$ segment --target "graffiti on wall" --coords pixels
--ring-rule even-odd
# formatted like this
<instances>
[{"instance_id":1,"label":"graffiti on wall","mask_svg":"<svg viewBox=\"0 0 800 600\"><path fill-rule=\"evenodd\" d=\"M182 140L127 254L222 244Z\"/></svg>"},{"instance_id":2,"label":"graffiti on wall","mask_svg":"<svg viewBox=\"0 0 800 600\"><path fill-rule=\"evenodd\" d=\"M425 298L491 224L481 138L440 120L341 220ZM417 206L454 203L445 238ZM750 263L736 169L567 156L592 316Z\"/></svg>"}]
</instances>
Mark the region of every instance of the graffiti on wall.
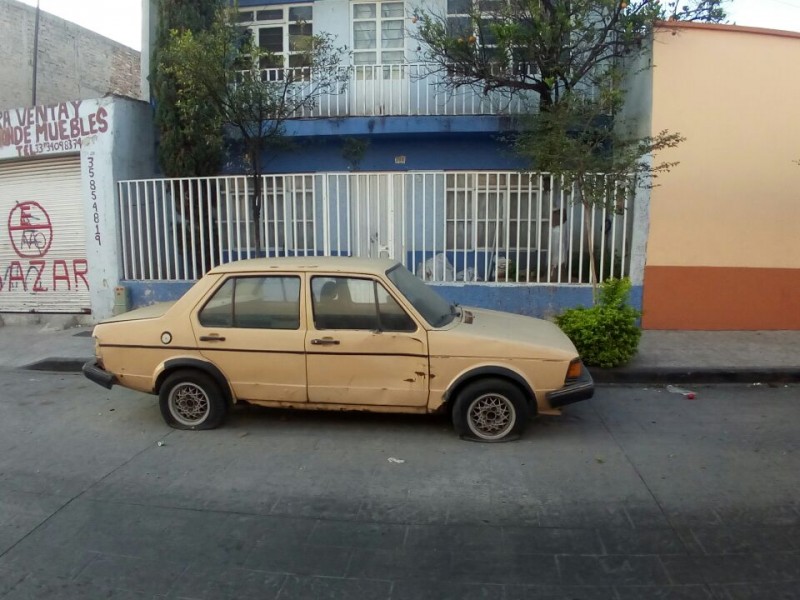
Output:
<instances>
[{"instance_id":1,"label":"graffiti on wall","mask_svg":"<svg viewBox=\"0 0 800 600\"><path fill-rule=\"evenodd\" d=\"M47 153L80 149L83 138L109 131L108 110L100 105L95 112L82 116L80 114L81 101L70 101L56 104L0 111L0 150L7 147L14 147L18 156L34 156Z\"/></svg>"},{"instance_id":2,"label":"graffiti on wall","mask_svg":"<svg viewBox=\"0 0 800 600\"><path fill-rule=\"evenodd\" d=\"M88 290L88 263L86 259L77 258L69 259L46 257L54 239L54 228L49 215L42 205L35 201L16 202L8 214L7 231L14 252L20 260L12 260L4 268L0 266L0 292L19 291L33 293L48 293L70 291Z\"/></svg>"}]
</instances>

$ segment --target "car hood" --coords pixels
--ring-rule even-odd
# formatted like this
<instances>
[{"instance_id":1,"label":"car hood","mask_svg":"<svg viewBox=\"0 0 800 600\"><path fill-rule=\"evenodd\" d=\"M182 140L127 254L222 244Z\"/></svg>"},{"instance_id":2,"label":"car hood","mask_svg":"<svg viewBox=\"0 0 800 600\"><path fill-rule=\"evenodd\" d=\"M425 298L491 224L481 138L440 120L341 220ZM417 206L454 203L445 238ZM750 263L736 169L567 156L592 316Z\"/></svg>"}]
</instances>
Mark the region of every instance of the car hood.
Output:
<instances>
[{"instance_id":1,"label":"car hood","mask_svg":"<svg viewBox=\"0 0 800 600\"><path fill-rule=\"evenodd\" d=\"M176 303L174 301L158 303L129 311L102 321L102 323L106 323L128 321L157 318L162 316Z\"/></svg>"},{"instance_id":2,"label":"car hood","mask_svg":"<svg viewBox=\"0 0 800 600\"><path fill-rule=\"evenodd\" d=\"M498 357L555 360L570 360L578 356L575 346L563 332L554 324L545 320L508 313L477 308L464 308L462 315L451 328L431 331L429 335L430 351L432 355L444 355L472 357Z\"/></svg>"}]
</instances>

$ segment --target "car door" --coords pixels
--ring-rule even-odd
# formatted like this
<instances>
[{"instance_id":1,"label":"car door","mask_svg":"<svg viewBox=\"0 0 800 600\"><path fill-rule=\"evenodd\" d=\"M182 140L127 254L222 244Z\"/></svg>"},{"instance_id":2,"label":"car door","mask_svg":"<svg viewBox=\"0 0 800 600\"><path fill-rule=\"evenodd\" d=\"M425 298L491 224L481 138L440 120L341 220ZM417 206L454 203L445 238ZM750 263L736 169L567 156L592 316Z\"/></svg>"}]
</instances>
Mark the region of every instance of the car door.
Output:
<instances>
[{"instance_id":1,"label":"car door","mask_svg":"<svg viewBox=\"0 0 800 600\"><path fill-rule=\"evenodd\" d=\"M304 342L305 338L304 322L305 318L304 297L301 293L303 282L298 275L235 275L223 280L207 301L194 312L192 322L198 348L203 355L220 369L230 383L237 398L241 400L307 402Z\"/></svg>"},{"instance_id":2,"label":"car door","mask_svg":"<svg viewBox=\"0 0 800 600\"><path fill-rule=\"evenodd\" d=\"M305 342L309 401L319 403L421 407L427 404L429 371L428 364L427 333L401 306L381 281L369 277L314 274L309 277L308 327Z\"/></svg>"}]
</instances>

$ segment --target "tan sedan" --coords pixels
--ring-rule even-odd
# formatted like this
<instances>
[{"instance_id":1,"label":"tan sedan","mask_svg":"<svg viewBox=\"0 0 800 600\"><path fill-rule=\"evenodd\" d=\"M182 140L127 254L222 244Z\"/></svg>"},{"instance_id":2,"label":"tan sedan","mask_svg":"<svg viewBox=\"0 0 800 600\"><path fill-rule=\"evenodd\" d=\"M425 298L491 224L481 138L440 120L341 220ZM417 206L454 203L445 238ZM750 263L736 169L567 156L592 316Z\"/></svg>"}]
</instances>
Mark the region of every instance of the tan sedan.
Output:
<instances>
[{"instance_id":1,"label":"tan sedan","mask_svg":"<svg viewBox=\"0 0 800 600\"><path fill-rule=\"evenodd\" d=\"M83 366L86 377L110 389L115 384L159 396L162 415L168 424L179 429L210 429L221 425L232 404L244 402L266 406L321 410L359 410L405 413L449 412L458 435L485 441L501 441L518 435L534 413L551 413L563 405L592 397L593 381L569 339L553 323L519 315L452 305L396 261L353 258L310 257L237 261L214 268L177 301L138 309L100 323L94 330L96 358Z\"/></svg>"}]
</instances>

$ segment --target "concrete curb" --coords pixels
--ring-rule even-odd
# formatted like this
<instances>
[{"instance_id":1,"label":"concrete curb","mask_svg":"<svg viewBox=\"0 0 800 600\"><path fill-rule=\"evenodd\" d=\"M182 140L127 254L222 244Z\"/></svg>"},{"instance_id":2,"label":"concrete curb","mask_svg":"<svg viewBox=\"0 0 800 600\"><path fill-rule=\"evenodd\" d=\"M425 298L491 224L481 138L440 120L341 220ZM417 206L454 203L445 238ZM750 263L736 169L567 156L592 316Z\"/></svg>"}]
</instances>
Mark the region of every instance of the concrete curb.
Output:
<instances>
[{"instance_id":1,"label":"concrete curb","mask_svg":"<svg viewBox=\"0 0 800 600\"><path fill-rule=\"evenodd\" d=\"M683 367L623 367L612 369L590 368L593 379L597 384L637 383L660 384L708 384L731 383L770 383L783 384L800 382L800 367L792 368L776 368L760 367L756 368L724 367L693 368Z\"/></svg>"}]
</instances>

